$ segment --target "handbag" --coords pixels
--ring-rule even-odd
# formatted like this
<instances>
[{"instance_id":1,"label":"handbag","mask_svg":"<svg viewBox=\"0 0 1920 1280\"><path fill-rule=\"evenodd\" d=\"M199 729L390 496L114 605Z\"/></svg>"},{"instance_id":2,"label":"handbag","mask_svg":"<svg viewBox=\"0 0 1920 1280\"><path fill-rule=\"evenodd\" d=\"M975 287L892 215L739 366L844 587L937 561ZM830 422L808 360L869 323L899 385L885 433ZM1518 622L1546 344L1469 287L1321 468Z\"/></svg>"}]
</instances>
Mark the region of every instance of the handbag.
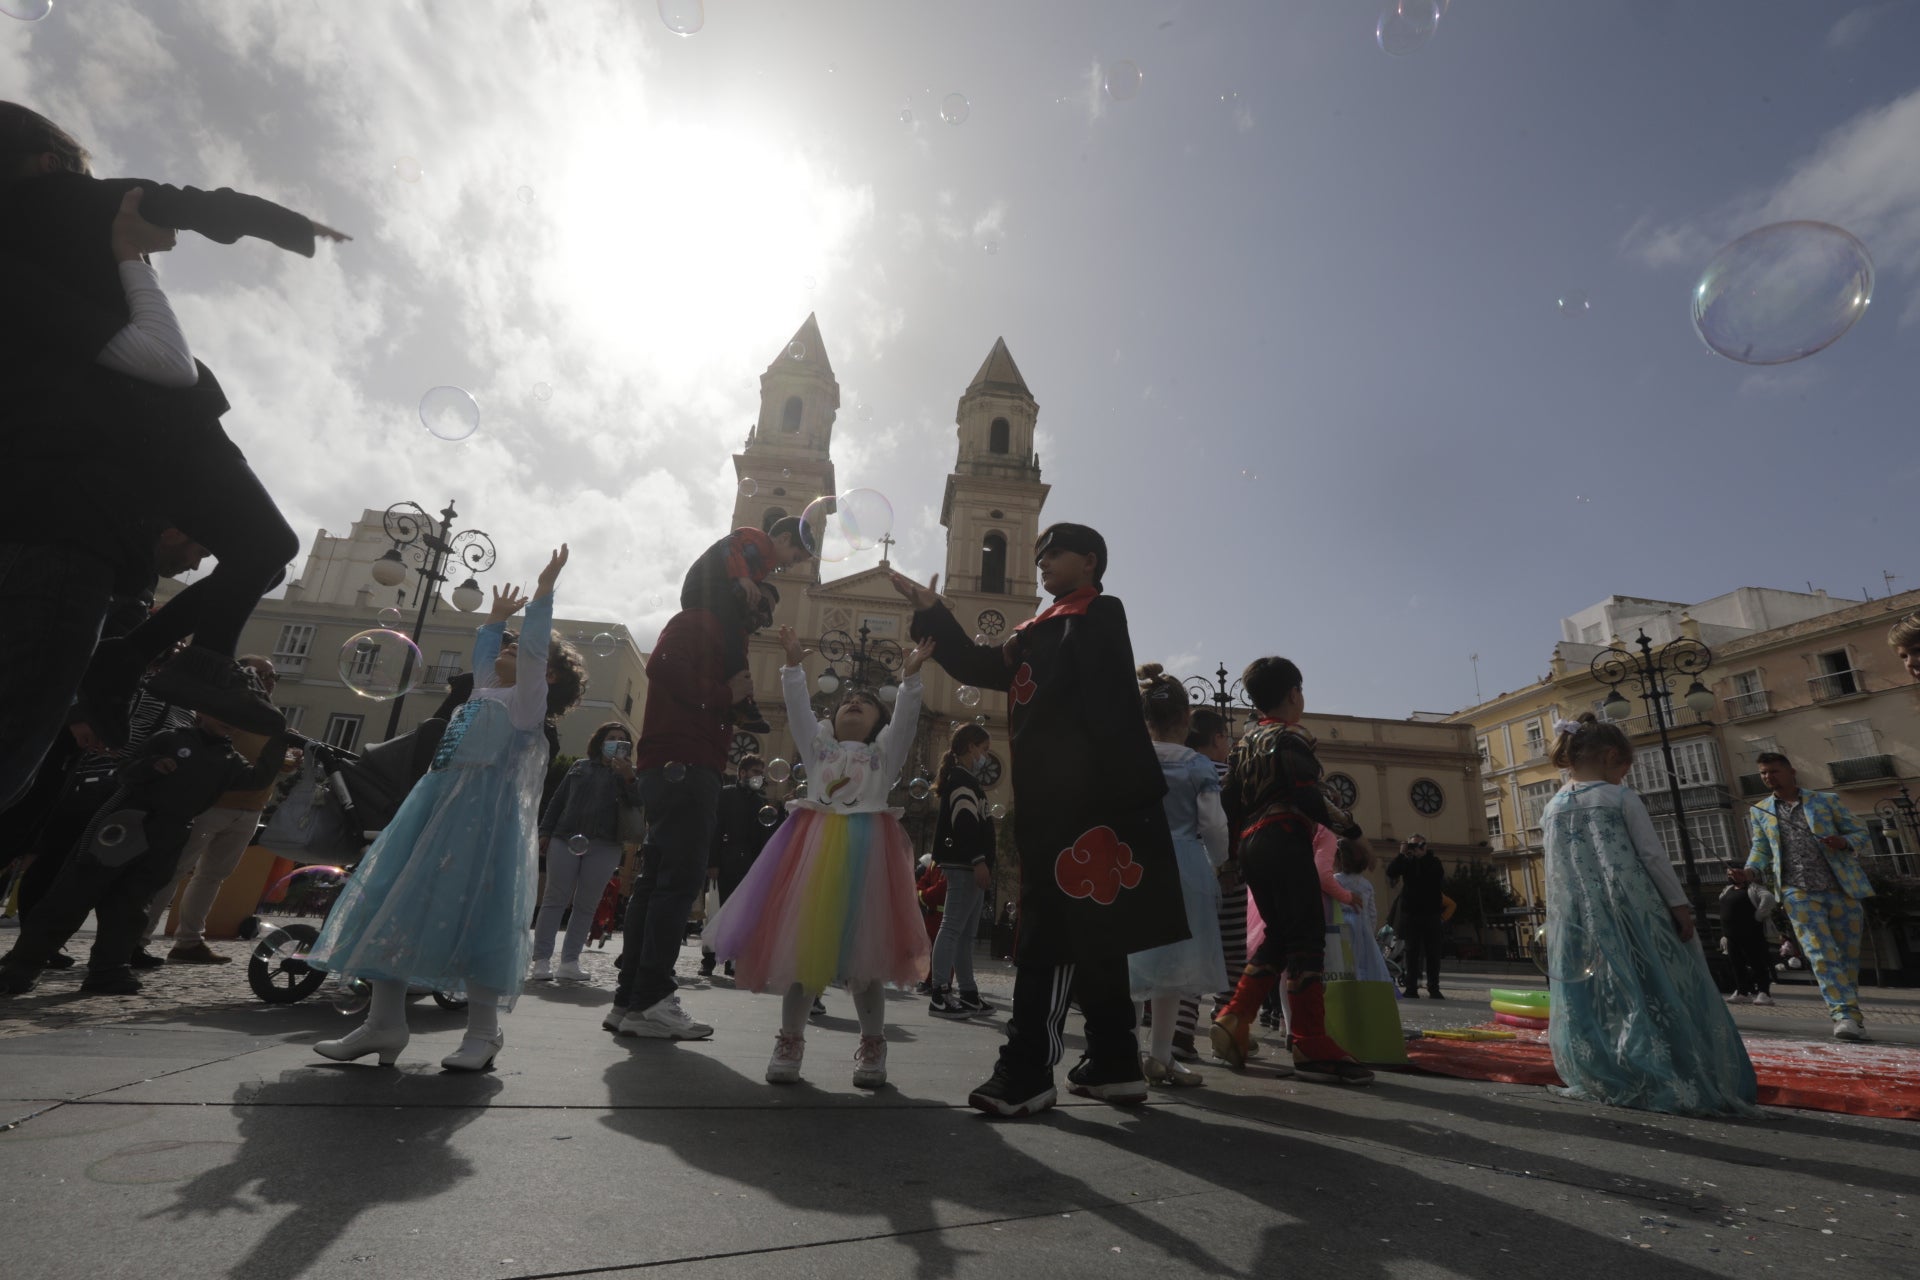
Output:
<instances>
[{"instance_id":1,"label":"handbag","mask_svg":"<svg viewBox=\"0 0 1920 1280\"><path fill-rule=\"evenodd\" d=\"M1324 1012L1326 1033L1357 1059L1368 1064L1403 1064L1408 1063L1394 984L1389 981L1363 981L1344 976L1324 983ZM1325 965L1330 975L1335 972L1350 975L1356 971L1347 929L1340 928L1344 907L1327 898L1331 913L1330 937L1337 936L1338 962ZM1335 960L1334 947L1329 948L1328 960Z\"/></svg>"}]
</instances>

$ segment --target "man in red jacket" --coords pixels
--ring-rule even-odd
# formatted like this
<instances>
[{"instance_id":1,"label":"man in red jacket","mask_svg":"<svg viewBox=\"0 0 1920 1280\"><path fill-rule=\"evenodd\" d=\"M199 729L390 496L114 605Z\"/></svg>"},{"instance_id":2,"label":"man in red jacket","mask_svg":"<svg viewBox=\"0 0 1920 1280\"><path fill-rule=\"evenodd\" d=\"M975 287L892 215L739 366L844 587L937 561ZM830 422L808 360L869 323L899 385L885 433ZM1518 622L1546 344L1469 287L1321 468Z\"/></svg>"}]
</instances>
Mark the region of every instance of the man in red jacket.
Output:
<instances>
[{"instance_id":1,"label":"man in red jacket","mask_svg":"<svg viewBox=\"0 0 1920 1280\"><path fill-rule=\"evenodd\" d=\"M620 1034L680 1040L707 1038L714 1029L689 1017L680 1006L674 974L692 904L704 886L729 738L728 713L751 689L747 671L727 675L723 659L725 622L707 610L682 610L663 629L647 663L648 697L634 762L649 831L626 917L623 960L614 1006L602 1025Z\"/></svg>"}]
</instances>

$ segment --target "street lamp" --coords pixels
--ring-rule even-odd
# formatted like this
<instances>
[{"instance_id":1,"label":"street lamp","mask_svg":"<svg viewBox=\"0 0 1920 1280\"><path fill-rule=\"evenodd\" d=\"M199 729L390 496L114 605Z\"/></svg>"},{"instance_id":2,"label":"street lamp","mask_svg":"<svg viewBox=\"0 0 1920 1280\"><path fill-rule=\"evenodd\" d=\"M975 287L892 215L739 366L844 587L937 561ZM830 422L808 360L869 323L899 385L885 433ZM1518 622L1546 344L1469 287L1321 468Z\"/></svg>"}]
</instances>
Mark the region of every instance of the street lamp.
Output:
<instances>
[{"instance_id":1,"label":"street lamp","mask_svg":"<svg viewBox=\"0 0 1920 1280\"><path fill-rule=\"evenodd\" d=\"M1254 710L1239 679L1229 680L1229 672L1222 662L1211 680L1205 676L1187 677L1183 683L1190 700L1195 705L1211 703L1226 720L1229 737L1234 737L1234 709Z\"/></svg>"},{"instance_id":2,"label":"street lamp","mask_svg":"<svg viewBox=\"0 0 1920 1280\"><path fill-rule=\"evenodd\" d=\"M409 638L413 643L404 656L398 686L404 691L394 699L386 734L388 740L396 736L415 655L429 609L437 608L440 586L449 580L450 561L467 570L469 576L451 592L454 607L470 614L485 599L474 575L489 569L497 559L494 544L484 531L469 529L453 535L452 522L457 513L451 499L436 525L432 517L414 502L401 502L387 508L382 523L394 545L372 564L372 577L382 586L397 587L405 578L410 564L419 573L419 605Z\"/></svg>"},{"instance_id":3,"label":"street lamp","mask_svg":"<svg viewBox=\"0 0 1920 1280\"><path fill-rule=\"evenodd\" d=\"M1685 868L1687 891L1697 921L1704 918L1700 883L1668 731L1672 680L1676 676L1695 677L1682 697L1687 706L1703 721L1716 704L1712 692L1697 678L1712 662L1709 647L1689 637L1678 637L1656 651L1642 628L1635 642L1638 654L1620 644L1601 650L1590 663L1593 678L1613 689L1600 708L1609 721L1625 720L1632 706L1617 686L1632 679L1650 709L1660 742L1678 839Z\"/></svg>"},{"instance_id":4,"label":"street lamp","mask_svg":"<svg viewBox=\"0 0 1920 1280\"><path fill-rule=\"evenodd\" d=\"M890 640L873 638L864 621L856 638L843 630L830 631L821 636L816 647L827 667L816 681L820 692L830 695L837 692L842 682L850 682L854 687L874 689L881 701L891 706L898 694L897 677L904 664L904 653L898 644Z\"/></svg>"}]
</instances>

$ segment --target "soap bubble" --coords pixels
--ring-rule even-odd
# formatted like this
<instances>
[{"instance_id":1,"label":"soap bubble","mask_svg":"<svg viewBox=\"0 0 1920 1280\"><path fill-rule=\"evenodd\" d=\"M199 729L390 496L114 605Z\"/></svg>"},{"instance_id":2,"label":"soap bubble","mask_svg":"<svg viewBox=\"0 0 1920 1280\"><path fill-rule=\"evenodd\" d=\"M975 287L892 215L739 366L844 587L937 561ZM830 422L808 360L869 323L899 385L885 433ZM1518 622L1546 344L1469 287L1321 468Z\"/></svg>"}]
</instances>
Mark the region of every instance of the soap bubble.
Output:
<instances>
[{"instance_id":1,"label":"soap bubble","mask_svg":"<svg viewBox=\"0 0 1920 1280\"><path fill-rule=\"evenodd\" d=\"M477 403L468 392L458 387L442 385L431 388L422 396L418 412L423 425L437 438L448 441L459 441L470 437L479 425L480 413Z\"/></svg>"},{"instance_id":2,"label":"soap bubble","mask_svg":"<svg viewBox=\"0 0 1920 1280\"><path fill-rule=\"evenodd\" d=\"M899 111L898 117L901 124L911 126L914 121L913 113L910 107L903 106Z\"/></svg>"},{"instance_id":3,"label":"soap bubble","mask_svg":"<svg viewBox=\"0 0 1920 1280\"><path fill-rule=\"evenodd\" d=\"M788 761L780 757L775 757L767 762L766 769L766 777L774 783L785 783L791 775L791 767Z\"/></svg>"},{"instance_id":4,"label":"soap bubble","mask_svg":"<svg viewBox=\"0 0 1920 1280\"><path fill-rule=\"evenodd\" d=\"M790 344L787 350L788 357L796 361L805 359L807 351L804 343L796 340Z\"/></svg>"},{"instance_id":5,"label":"soap bubble","mask_svg":"<svg viewBox=\"0 0 1920 1280\"><path fill-rule=\"evenodd\" d=\"M814 276L810 275L804 277L802 281L804 289L810 292L814 290L816 286L816 280Z\"/></svg>"},{"instance_id":6,"label":"soap bubble","mask_svg":"<svg viewBox=\"0 0 1920 1280\"><path fill-rule=\"evenodd\" d=\"M536 400L544 402L550 400L553 394L553 388L549 383L542 381L534 384L532 392Z\"/></svg>"},{"instance_id":7,"label":"soap bubble","mask_svg":"<svg viewBox=\"0 0 1920 1280\"><path fill-rule=\"evenodd\" d=\"M1579 291L1570 291L1559 296L1556 300L1556 308L1562 316L1579 317L1586 315L1591 309L1590 299L1586 293Z\"/></svg>"},{"instance_id":8,"label":"soap bubble","mask_svg":"<svg viewBox=\"0 0 1920 1280\"><path fill-rule=\"evenodd\" d=\"M989 816L996 820L1004 818L1006 811L1004 804L1000 803L995 803L990 807Z\"/></svg>"},{"instance_id":9,"label":"soap bubble","mask_svg":"<svg viewBox=\"0 0 1920 1280\"><path fill-rule=\"evenodd\" d=\"M394 174L403 182L417 183L421 180L424 171L418 159L411 156L403 156L396 159L392 166Z\"/></svg>"},{"instance_id":10,"label":"soap bubble","mask_svg":"<svg viewBox=\"0 0 1920 1280\"><path fill-rule=\"evenodd\" d=\"M576 833L567 840L567 847L570 852L576 855L584 855L588 850L590 846L589 838L584 834Z\"/></svg>"},{"instance_id":11,"label":"soap bubble","mask_svg":"<svg viewBox=\"0 0 1920 1280\"><path fill-rule=\"evenodd\" d=\"M1588 924L1571 915L1557 922L1551 933L1543 926L1535 931L1535 946L1544 950L1547 957L1549 977L1556 982L1571 984L1591 980L1603 964L1597 937Z\"/></svg>"},{"instance_id":12,"label":"soap bubble","mask_svg":"<svg viewBox=\"0 0 1920 1280\"><path fill-rule=\"evenodd\" d=\"M807 796L807 788L804 782L799 782L795 788L793 794L794 798L799 799L805 799Z\"/></svg>"},{"instance_id":13,"label":"soap bubble","mask_svg":"<svg viewBox=\"0 0 1920 1280\"><path fill-rule=\"evenodd\" d=\"M678 783L685 780L687 767L684 763L670 761L663 768L663 774L670 783Z\"/></svg>"},{"instance_id":14,"label":"soap bubble","mask_svg":"<svg viewBox=\"0 0 1920 1280\"><path fill-rule=\"evenodd\" d=\"M845 559L854 552L874 548L890 533L894 515L891 503L875 489L855 489L844 494L817 498L802 513L802 540L808 551L821 561L835 563Z\"/></svg>"},{"instance_id":15,"label":"soap bubble","mask_svg":"<svg viewBox=\"0 0 1920 1280\"><path fill-rule=\"evenodd\" d=\"M974 717L973 722L976 726L985 727L989 724L989 717L985 714L979 714Z\"/></svg>"},{"instance_id":16,"label":"soap bubble","mask_svg":"<svg viewBox=\"0 0 1920 1280\"><path fill-rule=\"evenodd\" d=\"M782 479L792 479L792 472L790 468L783 468L781 473Z\"/></svg>"},{"instance_id":17,"label":"soap bubble","mask_svg":"<svg viewBox=\"0 0 1920 1280\"><path fill-rule=\"evenodd\" d=\"M992 643L983 631L974 635L973 642L977 645L988 645Z\"/></svg>"},{"instance_id":18,"label":"soap bubble","mask_svg":"<svg viewBox=\"0 0 1920 1280\"><path fill-rule=\"evenodd\" d=\"M984 243L983 248L983 252L990 256L997 255L998 247L997 242L991 240Z\"/></svg>"},{"instance_id":19,"label":"soap bubble","mask_svg":"<svg viewBox=\"0 0 1920 1280\"><path fill-rule=\"evenodd\" d=\"M807 769L803 762L795 762L791 768L791 776L795 783L804 785L807 778Z\"/></svg>"},{"instance_id":20,"label":"soap bubble","mask_svg":"<svg viewBox=\"0 0 1920 1280\"><path fill-rule=\"evenodd\" d=\"M613 633L604 631L594 636L591 642L591 647L594 654L601 658L610 658L618 651L619 645L618 639Z\"/></svg>"},{"instance_id":21,"label":"soap bubble","mask_svg":"<svg viewBox=\"0 0 1920 1280\"><path fill-rule=\"evenodd\" d=\"M524 204L532 204L535 199L535 193L532 187L528 185L522 185L517 188L516 195L519 201Z\"/></svg>"},{"instance_id":22,"label":"soap bubble","mask_svg":"<svg viewBox=\"0 0 1920 1280\"><path fill-rule=\"evenodd\" d=\"M400 609L394 606L389 606L378 611L376 618L379 629L397 629L402 621L402 615Z\"/></svg>"},{"instance_id":23,"label":"soap bubble","mask_svg":"<svg viewBox=\"0 0 1920 1280\"><path fill-rule=\"evenodd\" d=\"M957 126L965 122L970 114L970 104L963 94L956 92L946 95L942 102L940 112L942 120L950 125Z\"/></svg>"},{"instance_id":24,"label":"soap bubble","mask_svg":"<svg viewBox=\"0 0 1920 1280\"><path fill-rule=\"evenodd\" d=\"M923 800L930 794L931 785L928 779L922 776L916 776L909 784L908 790L911 797L916 800Z\"/></svg>"},{"instance_id":25,"label":"soap bubble","mask_svg":"<svg viewBox=\"0 0 1920 1280\"><path fill-rule=\"evenodd\" d=\"M1774 224L1749 232L1722 249L1708 265L1693 294L1694 327L1708 347L1731 360L1754 365L1782 364L1816 353L1841 338L1866 311L1874 288L1874 268L1864 245L1847 231L1822 222L1797 221Z\"/></svg>"},{"instance_id":26,"label":"soap bubble","mask_svg":"<svg viewBox=\"0 0 1920 1280\"><path fill-rule=\"evenodd\" d=\"M1107 71L1104 82L1104 88L1109 97L1117 101L1128 100L1135 96L1141 86L1143 75L1135 63L1124 60L1117 63Z\"/></svg>"},{"instance_id":27,"label":"soap bubble","mask_svg":"<svg viewBox=\"0 0 1920 1280\"><path fill-rule=\"evenodd\" d=\"M956 698L962 706L970 707L977 706L981 700L981 692L978 688L968 685L959 685L956 690Z\"/></svg>"},{"instance_id":28,"label":"soap bubble","mask_svg":"<svg viewBox=\"0 0 1920 1280\"><path fill-rule=\"evenodd\" d=\"M758 492L758 486L756 481L750 478L739 481L738 492L740 497L750 499L756 496Z\"/></svg>"},{"instance_id":29,"label":"soap bubble","mask_svg":"<svg viewBox=\"0 0 1920 1280\"><path fill-rule=\"evenodd\" d=\"M1426 46L1437 30L1441 15L1441 6L1433 0L1398 0L1381 12L1376 28L1377 43L1383 52L1396 57L1410 56Z\"/></svg>"},{"instance_id":30,"label":"soap bubble","mask_svg":"<svg viewBox=\"0 0 1920 1280\"><path fill-rule=\"evenodd\" d=\"M342 866L316 864L300 867L276 880L266 890L260 899L264 903L277 904L283 902L288 892L298 886L306 894L336 890L344 884L348 870Z\"/></svg>"},{"instance_id":31,"label":"soap bubble","mask_svg":"<svg viewBox=\"0 0 1920 1280\"><path fill-rule=\"evenodd\" d=\"M769 804L761 807L758 811L757 818L761 826L772 827L779 821L779 812L773 805Z\"/></svg>"},{"instance_id":32,"label":"soap bubble","mask_svg":"<svg viewBox=\"0 0 1920 1280\"><path fill-rule=\"evenodd\" d=\"M394 630L380 628L363 631L349 638L340 648L338 668L341 681L357 695L375 701L388 701L410 692L423 667L421 652L410 638Z\"/></svg>"},{"instance_id":33,"label":"soap bubble","mask_svg":"<svg viewBox=\"0 0 1920 1280\"><path fill-rule=\"evenodd\" d=\"M27 22L39 21L50 15L53 7L53 0L0 0L0 12L11 18Z\"/></svg>"},{"instance_id":34,"label":"soap bubble","mask_svg":"<svg viewBox=\"0 0 1920 1280\"><path fill-rule=\"evenodd\" d=\"M874 411L869 405L862 403L856 407L856 416L859 421L864 422L872 422L874 419Z\"/></svg>"},{"instance_id":35,"label":"soap bubble","mask_svg":"<svg viewBox=\"0 0 1920 1280\"><path fill-rule=\"evenodd\" d=\"M682 36L689 36L703 29L705 19L704 0L658 0L658 9L661 19L668 29Z\"/></svg>"}]
</instances>

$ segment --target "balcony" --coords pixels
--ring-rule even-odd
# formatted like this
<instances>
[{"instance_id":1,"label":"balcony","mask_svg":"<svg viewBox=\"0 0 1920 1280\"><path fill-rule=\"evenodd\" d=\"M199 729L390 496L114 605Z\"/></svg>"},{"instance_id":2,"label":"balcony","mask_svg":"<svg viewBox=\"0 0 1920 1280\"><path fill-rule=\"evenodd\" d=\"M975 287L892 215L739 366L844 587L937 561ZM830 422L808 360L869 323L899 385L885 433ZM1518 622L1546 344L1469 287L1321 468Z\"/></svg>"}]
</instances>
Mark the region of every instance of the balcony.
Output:
<instances>
[{"instance_id":1,"label":"balcony","mask_svg":"<svg viewBox=\"0 0 1920 1280\"><path fill-rule=\"evenodd\" d=\"M1771 714L1770 695L1767 690L1757 690L1739 694L1724 699L1727 709L1727 719L1732 720L1746 719Z\"/></svg>"},{"instance_id":2,"label":"balcony","mask_svg":"<svg viewBox=\"0 0 1920 1280\"><path fill-rule=\"evenodd\" d=\"M1847 669L1809 678L1809 685L1814 702L1826 702L1867 693L1864 680L1864 673L1854 669Z\"/></svg>"},{"instance_id":3,"label":"balcony","mask_svg":"<svg viewBox=\"0 0 1920 1280\"><path fill-rule=\"evenodd\" d=\"M282 678L303 674L308 661L308 655L304 653L298 654L274 653L270 659L278 676Z\"/></svg>"},{"instance_id":4,"label":"balcony","mask_svg":"<svg viewBox=\"0 0 1920 1280\"><path fill-rule=\"evenodd\" d=\"M1893 756L1883 754L1857 757L1829 762L1830 775L1835 786L1855 785L1899 777Z\"/></svg>"},{"instance_id":5,"label":"balcony","mask_svg":"<svg viewBox=\"0 0 1920 1280\"><path fill-rule=\"evenodd\" d=\"M441 686L448 684L452 677L460 673L462 667L458 664L438 664L424 669L421 678L421 683L426 685Z\"/></svg>"}]
</instances>

